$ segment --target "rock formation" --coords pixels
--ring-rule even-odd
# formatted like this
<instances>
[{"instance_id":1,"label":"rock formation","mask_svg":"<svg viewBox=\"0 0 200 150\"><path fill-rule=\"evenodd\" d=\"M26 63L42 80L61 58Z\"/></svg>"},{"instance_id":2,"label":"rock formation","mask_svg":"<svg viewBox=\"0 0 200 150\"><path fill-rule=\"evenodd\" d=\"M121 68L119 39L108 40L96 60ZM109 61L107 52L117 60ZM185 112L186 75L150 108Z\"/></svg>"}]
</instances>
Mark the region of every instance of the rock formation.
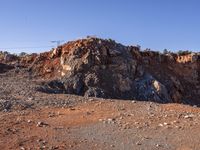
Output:
<instances>
[{"instance_id":1,"label":"rock formation","mask_svg":"<svg viewBox=\"0 0 200 150\"><path fill-rule=\"evenodd\" d=\"M51 80L42 85L39 90L44 92L73 94L90 97L97 97L121 99L132 99L154 101L162 103L173 102L195 104L199 104L200 90L200 53L193 53L186 55L179 55L174 53L168 54L162 54L158 52L148 51L140 51L139 47L133 46L125 46L112 40L107 40L91 37L87 38L69 42L49 52L38 54L40 55L32 55L20 58L20 64L28 67L30 72L36 77L41 77L51 79Z\"/></svg>"}]
</instances>

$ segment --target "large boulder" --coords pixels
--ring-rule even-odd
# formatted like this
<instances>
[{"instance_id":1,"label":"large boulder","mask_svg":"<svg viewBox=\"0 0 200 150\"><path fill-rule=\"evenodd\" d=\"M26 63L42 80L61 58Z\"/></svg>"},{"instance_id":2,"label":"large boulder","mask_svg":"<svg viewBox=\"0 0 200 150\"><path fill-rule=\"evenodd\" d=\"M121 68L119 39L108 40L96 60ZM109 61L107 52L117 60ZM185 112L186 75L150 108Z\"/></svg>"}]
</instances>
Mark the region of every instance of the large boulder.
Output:
<instances>
[{"instance_id":1,"label":"large boulder","mask_svg":"<svg viewBox=\"0 0 200 150\"><path fill-rule=\"evenodd\" d=\"M153 101L159 102L162 103L172 102L172 99L171 99L165 86L149 74L145 74L143 77L135 81L135 87L137 92L137 96L136 98L140 100Z\"/></svg>"}]
</instances>

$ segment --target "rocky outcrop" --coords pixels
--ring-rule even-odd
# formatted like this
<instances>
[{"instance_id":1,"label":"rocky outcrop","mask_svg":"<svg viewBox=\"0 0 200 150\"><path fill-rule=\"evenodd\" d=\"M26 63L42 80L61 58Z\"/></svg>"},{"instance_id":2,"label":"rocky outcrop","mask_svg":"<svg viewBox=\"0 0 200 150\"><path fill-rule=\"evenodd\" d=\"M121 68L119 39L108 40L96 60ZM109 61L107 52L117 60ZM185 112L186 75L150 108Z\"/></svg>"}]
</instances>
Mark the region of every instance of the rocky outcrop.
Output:
<instances>
[{"instance_id":1,"label":"rocky outcrop","mask_svg":"<svg viewBox=\"0 0 200 150\"><path fill-rule=\"evenodd\" d=\"M60 59L60 80L63 84L62 93L75 94L86 96L102 97L107 98L132 99L144 100L160 102L162 103L173 102L184 103L182 102L192 103L196 101L199 94L194 94L195 96L188 101L187 97L191 97L190 94L196 92L191 92L191 90L198 90L199 80L198 81L199 75L198 73L199 69L199 61L198 54L192 54L186 58L173 53L164 55L158 52L148 51L140 51L138 47L134 46L124 46L111 40L106 40L95 38L87 38L74 41L72 41L60 46L51 53L51 57L54 60L58 58ZM188 90L190 86L192 89Z\"/></svg>"},{"instance_id":2,"label":"rocky outcrop","mask_svg":"<svg viewBox=\"0 0 200 150\"><path fill-rule=\"evenodd\" d=\"M40 55L30 55L25 57L21 57L19 62L24 65L27 65L32 76L46 78L52 80L40 86L42 87L37 90L50 93L60 93L73 94L90 97L97 97L123 99L134 99L150 101L154 101L162 103L175 102L179 103L200 104L200 54L198 53L193 53L185 55L179 55L174 53L162 54L158 52L150 51L140 51L140 48L136 46L125 46L112 40L107 40L91 37L69 42L56 48L49 52L38 54Z\"/></svg>"},{"instance_id":3,"label":"rocky outcrop","mask_svg":"<svg viewBox=\"0 0 200 150\"><path fill-rule=\"evenodd\" d=\"M142 63L145 68L146 71L148 72L161 82L161 83L165 85L168 90L168 92L173 101L173 102L184 103L194 103L196 104L200 102L198 97L200 96L198 90L199 92L200 79L199 81L200 76L199 71L200 73L200 54L198 53L193 53L186 55L170 54L164 55L153 52L141 52L142 54Z\"/></svg>"},{"instance_id":4,"label":"rocky outcrop","mask_svg":"<svg viewBox=\"0 0 200 150\"><path fill-rule=\"evenodd\" d=\"M147 74L140 79L135 81L135 86L137 94L137 98L141 100L149 100L149 101L153 100L157 102L164 102L162 103L172 102L172 98L170 98L167 88L161 83L153 77L151 75Z\"/></svg>"}]
</instances>

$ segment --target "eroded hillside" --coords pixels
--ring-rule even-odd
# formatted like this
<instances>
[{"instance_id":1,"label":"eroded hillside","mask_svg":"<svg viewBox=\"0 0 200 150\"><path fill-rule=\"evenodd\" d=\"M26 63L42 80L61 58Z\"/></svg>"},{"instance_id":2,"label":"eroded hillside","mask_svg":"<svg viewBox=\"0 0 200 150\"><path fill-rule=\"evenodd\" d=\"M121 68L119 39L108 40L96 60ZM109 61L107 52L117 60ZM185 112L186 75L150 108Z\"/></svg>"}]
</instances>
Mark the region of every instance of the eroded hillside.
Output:
<instances>
[{"instance_id":1,"label":"eroded hillside","mask_svg":"<svg viewBox=\"0 0 200 150\"><path fill-rule=\"evenodd\" d=\"M27 55L20 57L14 57L11 55L7 55L1 58L1 62L0 66L2 71L14 68L16 69L25 68L31 78L43 78L49 80L42 84L37 90L48 93L59 93L74 94L89 97L97 97L121 99L134 99L148 101L154 101L162 103L174 102L192 104L198 105L200 102L200 53L193 53L185 55L180 55L172 53L164 54L151 51L140 51L138 47L132 46L125 46L112 40L107 40L91 37L87 38L68 42L49 52L39 54Z\"/></svg>"}]
</instances>

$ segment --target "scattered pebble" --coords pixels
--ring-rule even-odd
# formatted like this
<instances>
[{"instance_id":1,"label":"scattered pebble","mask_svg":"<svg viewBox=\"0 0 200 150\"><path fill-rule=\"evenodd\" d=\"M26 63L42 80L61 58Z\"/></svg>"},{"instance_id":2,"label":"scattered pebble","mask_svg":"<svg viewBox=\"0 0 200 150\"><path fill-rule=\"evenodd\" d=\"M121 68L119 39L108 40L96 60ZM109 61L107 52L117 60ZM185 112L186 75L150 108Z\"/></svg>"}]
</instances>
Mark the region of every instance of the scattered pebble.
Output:
<instances>
[{"instance_id":1,"label":"scattered pebble","mask_svg":"<svg viewBox=\"0 0 200 150\"><path fill-rule=\"evenodd\" d=\"M37 125L37 127L41 127L49 125L43 122L38 122Z\"/></svg>"},{"instance_id":2,"label":"scattered pebble","mask_svg":"<svg viewBox=\"0 0 200 150\"><path fill-rule=\"evenodd\" d=\"M91 98L87 101L91 102L94 101L94 100L95 99Z\"/></svg>"},{"instance_id":3,"label":"scattered pebble","mask_svg":"<svg viewBox=\"0 0 200 150\"><path fill-rule=\"evenodd\" d=\"M108 124L112 124L115 123L115 119L113 118L108 118L107 121Z\"/></svg>"},{"instance_id":4,"label":"scattered pebble","mask_svg":"<svg viewBox=\"0 0 200 150\"><path fill-rule=\"evenodd\" d=\"M143 145L139 142L136 142L136 145Z\"/></svg>"},{"instance_id":5,"label":"scattered pebble","mask_svg":"<svg viewBox=\"0 0 200 150\"><path fill-rule=\"evenodd\" d=\"M20 150L25 150L25 148L24 147L20 147Z\"/></svg>"},{"instance_id":6,"label":"scattered pebble","mask_svg":"<svg viewBox=\"0 0 200 150\"><path fill-rule=\"evenodd\" d=\"M86 112L86 115L91 115L91 112Z\"/></svg>"},{"instance_id":7,"label":"scattered pebble","mask_svg":"<svg viewBox=\"0 0 200 150\"><path fill-rule=\"evenodd\" d=\"M114 147L114 145L109 145L112 147Z\"/></svg>"},{"instance_id":8,"label":"scattered pebble","mask_svg":"<svg viewBox=\"0 0 200 150\"><path fill-rule=\"evenodd\" d=\"M102 120L104 119L99 119L100 122L104 121Z\"/></svg>"},{"instance_id":9,"label":"scattered pebble","mask_svg":"<svg viewBox=\"0 0 200 150\"><path fill-rule=\"evenodd\" d=\"M161 147L161 145L160 144L156 144L156 147Z\"/></svg>"},{"instance_id":10,"label":"scattered pebble","mask_svg":"<svg viewBox=\"0 0 200 150\"><path fill-rule=\"evenodd\" d=\"M190 119L194 117L194 115L192 114L188 115L185 115L184 118L186 119Z\"/></svg>"},{"instance_id":11,"label":"scattered pebble","mask_svg":"<svg viewBox=\"0 0 200 150\"><path fill-rule=\"evenodd\" d=\"M169 123L164 122L163 124L165 125L169 125Z\"/></svg>"},{"instance_id":12,"label":"scattered pebble","mask_svg":"<svg viewBox=\"0 0 200 150\"><path fill-rule=\"evenodd\" d=\"M71 111L76 110L75 108L70 108Z\"/></svg>"}]
</instances>

